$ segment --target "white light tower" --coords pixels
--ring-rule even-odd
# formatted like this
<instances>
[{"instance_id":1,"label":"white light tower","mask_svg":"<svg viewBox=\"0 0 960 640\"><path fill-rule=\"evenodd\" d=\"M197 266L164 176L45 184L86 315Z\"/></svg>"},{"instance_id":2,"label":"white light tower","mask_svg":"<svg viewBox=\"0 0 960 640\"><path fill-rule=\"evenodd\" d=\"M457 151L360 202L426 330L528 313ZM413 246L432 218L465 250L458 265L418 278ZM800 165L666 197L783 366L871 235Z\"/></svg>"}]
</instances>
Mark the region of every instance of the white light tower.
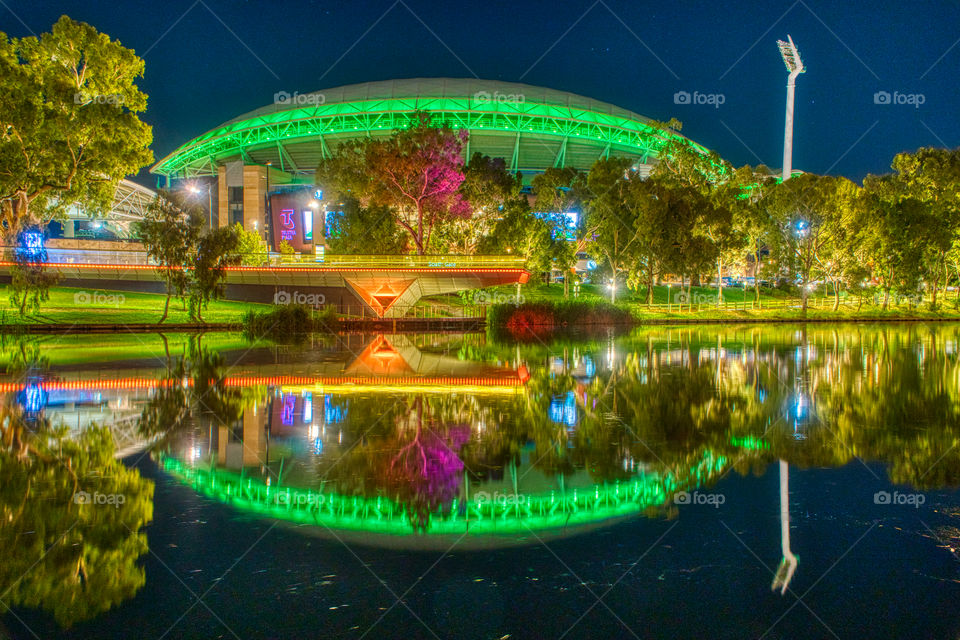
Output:
<instances>
[{"instance_id":1,"label":"white light tower","mask_svg":"<svg viewBox=\"0 0 960 640\"><path fill-rule=\"evenodd\" d=\"M788 77L784 142L783 171L782 179L786 181L791 177L792 163L793 118L794 104L795 82L797 76L806 71L797 48L788 34L788 41L777 40L781 55L789 73Z\"/></svg>"}]
</instances>

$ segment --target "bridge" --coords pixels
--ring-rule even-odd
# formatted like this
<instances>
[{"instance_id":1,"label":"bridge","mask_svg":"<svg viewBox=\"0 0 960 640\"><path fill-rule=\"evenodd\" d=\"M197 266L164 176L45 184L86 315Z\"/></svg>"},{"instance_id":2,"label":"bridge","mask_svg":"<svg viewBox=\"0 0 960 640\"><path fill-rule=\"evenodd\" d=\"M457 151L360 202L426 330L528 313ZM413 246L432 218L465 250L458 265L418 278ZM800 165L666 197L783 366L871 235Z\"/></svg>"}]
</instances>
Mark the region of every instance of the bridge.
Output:
<instances>
[{"instance_id":1,"label":"bridge","mask_svg":"<svg viewBox=\"0 0 960 640\"><path fill-rule=\"evenodd\" d=\"M514 256L466 256L452 255L430 256L401 255L391 256L377 255L323 256L312 262L305 261L302 256L284 257L272 253L261 266L239 266L226 268L226 299L250 302L289 304L301 303L317 307L333 307L338 313L377 318L401 318L407 315L422 297L496 286L527 282L530 274L524 268L525 259ZM47 248L46 268L59 275L63 286L127 291L164 292L162 268L151 262L143 250L99 247L117 244L74 241ZM0 265L0 280L8 279L13 265L13 248L7 247Z\"/></svg>"}]
</instances>

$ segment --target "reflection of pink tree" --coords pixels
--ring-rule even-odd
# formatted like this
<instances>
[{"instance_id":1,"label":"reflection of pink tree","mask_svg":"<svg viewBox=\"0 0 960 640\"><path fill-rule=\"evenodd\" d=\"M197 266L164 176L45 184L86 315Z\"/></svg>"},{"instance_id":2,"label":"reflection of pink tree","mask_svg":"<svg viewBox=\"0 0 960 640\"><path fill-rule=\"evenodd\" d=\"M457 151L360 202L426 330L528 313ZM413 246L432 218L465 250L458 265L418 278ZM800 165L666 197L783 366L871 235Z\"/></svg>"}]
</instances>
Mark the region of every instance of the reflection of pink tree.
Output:
<instances>
[{"instance_id":1,"label":"reflection of pink tree","mask_svg":"<svg viewBox=\"0 0 960 640\"><path fill-rule=\"evenodd\" d=\"M392 456L387 472L387 480L398 492L400 500L406 504L410 520L416 530L425 530L429 523L430 514L442 507L450 504L459 491L464 465L458 454L459 450L470 439L470 429L468 424L445 426L431 422L425 427L422 400L417 398L415 410L405 420L411 428L414 436Z\"/></svg>"}]
</instances>

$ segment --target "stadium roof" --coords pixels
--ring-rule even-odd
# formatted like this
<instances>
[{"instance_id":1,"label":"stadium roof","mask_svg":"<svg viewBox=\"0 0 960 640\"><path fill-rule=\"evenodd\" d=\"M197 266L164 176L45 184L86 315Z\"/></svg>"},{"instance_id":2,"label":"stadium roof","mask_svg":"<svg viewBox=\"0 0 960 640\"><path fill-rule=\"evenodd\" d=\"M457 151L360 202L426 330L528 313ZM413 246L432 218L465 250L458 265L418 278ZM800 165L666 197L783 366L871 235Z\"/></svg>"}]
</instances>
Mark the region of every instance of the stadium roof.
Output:
<instances>
[{"instance_id":1,"label":"stadium roof","mask_svg":"<svg viewBox=\"0 0 960 640\"><path fill-rule=\"evenodd\" d=\"M353 138L388 134L411 123L416 110L431 112L434 121L471 132L468 153L478 151L507 160L511 170L537 172L552 166L572 166L586 170L599 157L612 155L634 157L647 168L655 159L663 135L646 117L601 101L570 93L518 83L472 79L421 78L356 84L303 94L278 92L272 104L239 116L186 143L159 161L150 171L175 178L215 174L217 165L239 159L248 164L268 164L293 174L310 174L338 143Z\"/></svg>"}]
</instances>

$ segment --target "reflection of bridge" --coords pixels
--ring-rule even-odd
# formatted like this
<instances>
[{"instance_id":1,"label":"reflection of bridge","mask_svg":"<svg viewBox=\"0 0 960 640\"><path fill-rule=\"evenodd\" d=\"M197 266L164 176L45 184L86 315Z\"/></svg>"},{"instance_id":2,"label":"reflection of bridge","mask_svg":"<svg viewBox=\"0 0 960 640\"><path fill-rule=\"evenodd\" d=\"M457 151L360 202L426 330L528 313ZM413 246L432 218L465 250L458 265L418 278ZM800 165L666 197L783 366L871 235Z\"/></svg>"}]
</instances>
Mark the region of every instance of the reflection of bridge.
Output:
<instances>
[{"instance_id":1,"label":"reflection of bridge","mask_svg":"<svg viewBox=\"0 0 960 640\"><path fill-rule=\"evenodd\" d=\"M239 266L226 268L226 297L230 299L254 302L304 303L316 306L331 306L342 312L352 311L375 317L397 318L406 315L421 297L528 281L529 274L524 268L524 260L511 256L327 256L320 262L294 264L277 262L262 266ZM125 290L162 291L162 275L158 266L148 263L143 251L95 251L49 249L47 268L61 276L63 285ZM0 277L8 276L12 263L9 258L0 263Z\"/></svg>"}]
</instances>

